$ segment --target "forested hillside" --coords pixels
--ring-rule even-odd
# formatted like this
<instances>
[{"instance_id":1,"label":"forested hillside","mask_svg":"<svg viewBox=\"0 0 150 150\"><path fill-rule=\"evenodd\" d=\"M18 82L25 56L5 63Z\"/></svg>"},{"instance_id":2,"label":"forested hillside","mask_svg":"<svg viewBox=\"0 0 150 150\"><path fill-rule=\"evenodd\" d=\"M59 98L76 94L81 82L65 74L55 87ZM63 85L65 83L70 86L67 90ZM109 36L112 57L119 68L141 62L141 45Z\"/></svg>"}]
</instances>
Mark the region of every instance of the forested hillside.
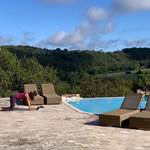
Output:
<instances>
[{"instance_id":1,"label":"forested hillside","mask_svg":"<svg viewBox=\"0 0 150 150\"><path fill-rule=\"evenodd\" d=\"M57 92L60 94L67 93L80 93L83 97L104 96L117 96L124 95L128 93L132 92L138 88L148 89L150 84L150 71L142 71L143 67L149 69L150 65L150 48L135 48L125 49L121 51L112 52L92 51L81 51L79 50L69 51L66 49L62 50L60 49L50 50L27 46L0 46L0 96L7 96L12 92L17 90L25 83L35 83L39 84L41 83L52 82L55 84ZM124 75L114 76L110 75L117 72L124 72ZM134 71L134 73L131 72Z\"/></svg>"}]
</instances>

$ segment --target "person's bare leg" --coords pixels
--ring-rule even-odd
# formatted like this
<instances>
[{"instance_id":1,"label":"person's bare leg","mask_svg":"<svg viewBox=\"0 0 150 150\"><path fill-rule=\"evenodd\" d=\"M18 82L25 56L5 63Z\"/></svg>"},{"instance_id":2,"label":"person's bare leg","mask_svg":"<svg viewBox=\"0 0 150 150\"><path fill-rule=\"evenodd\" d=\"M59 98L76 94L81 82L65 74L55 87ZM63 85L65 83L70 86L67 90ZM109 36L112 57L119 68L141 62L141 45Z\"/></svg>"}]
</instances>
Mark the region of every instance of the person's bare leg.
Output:
<instances>
[{"instance_id":1,"label":"person's bare leg","mask_svg":"<svg viewBox=\"0 0 150 150\"><path fill-rule=\"evenodd\" d=\"M26 96L26 101L29 108L29 110L36 110L36 109L31 107L31 99L29 95L29 94L24 95Z\"/></svg>"},{"instance_id":2,"label":"person's bare leg","mask_svg":"<svg viewBox=\"0 0 150 150\"><path fill-rule=\"evenodd\" d=\"M31 100L29 96L29 94L24 95L26 96L26 101L29 108L30 111L31 109Z\"/></svg>"}]
</instances>

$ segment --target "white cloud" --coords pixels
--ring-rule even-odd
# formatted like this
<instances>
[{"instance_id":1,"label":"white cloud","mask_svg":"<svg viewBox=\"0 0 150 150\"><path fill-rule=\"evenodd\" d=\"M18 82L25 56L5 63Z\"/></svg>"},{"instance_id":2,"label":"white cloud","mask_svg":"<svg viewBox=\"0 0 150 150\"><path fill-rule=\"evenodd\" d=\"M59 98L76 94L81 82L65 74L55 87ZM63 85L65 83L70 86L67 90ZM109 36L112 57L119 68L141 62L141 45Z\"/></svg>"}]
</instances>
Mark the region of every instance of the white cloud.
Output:
<instances>
[{"instance_id":1,"label":"white cloud","mask_svg":"<svg viewBox=\"0 0 150 150\"><path fill-rule=\"evenodd\" d=\"M39 44L41 46L63 47L73 49L95 49L113 47L117 47L118 44L129 46L147 45L147 42L144 40L134 40L130 41L125 40L123 41L115 40L111 40L107 41L100 39L101 36L105 34L112 32L114 27L113 26L112 20L119 15L139 11L149 11L150 9L150 0L113 0L112 7L108 10L105 9L100 7L90 7L87 11L87 13L84 21L76 27L70 32L60 31L44 40L45 41L40 41ZM51 2L64 3L70 2L70 0L55 0L57 1L51 0L45 0Z\"/></svg>"},{"instance_id":2,"label":"white cloud","mask_svg":"<svg viewBox=\"0 0 150 150\"><path fill-rule=\"evenodd\" d=\"M149 39L139 39L133 40L135 39L131 40L128 40L122 41L123 44L128 47L138 47L142 46L143 47L150 46L149 40L150 41Z\"/></svg>"},{"instance_id":3,"label":"white cloud","mask_svg":"<svg viewBox=\"0 0 150 150\"><path fill-rule=\"evenodd\" d=\"M92 38L94 39L90 39L89 41L85 41L81 43L75 44L77 45L71 45L73 46L68 48L73 49L89 50L96 50L107 49L111 47L117 47L117 45L118 41L116 40L107 40L109 41L96 38Z\"/></svg>"},{"instance_id":4,"label":"white cloud","mask_svg":"<svg viewBox=\"0 0 150 150\"><path fill-rule=\"evenodd\" d=\"M8 36L0 36L0 45L10 44L14 39L12 37Z\"/></svg>"},{"instance_id":5,"label":"white cloud","mask_svg":"<svg viewBox=\"0 0 150 150\"><path fill-rule=\"evenodd\" d=\"M63 31L61 31L57 33L48 39L48 43L49 41L51 43L52 41L54 45L55 44L61 43L66 36L66 33Z\"/></svg>"},{"instance_id":6,"label":"white cloud","mask_svg":"<svg viewBox=\"0 0 150 150\"><path fill-rule=\"evenodd\" d=\"M66 47L70 45L74 45L74 44L82 42L84 39L84 34L80 32L80 29L76 29L70 33L67 33L63 31L61 31L50 37L45 41L41 42L44 44L46 43L47 45L62 46L66 46Z\"/></svg>"},{"instance_id":7,"label":"white cloud","mask_svg":"<svg viewBox=\"0 0 150 150\"><path fill-rule=\"evenodd\" d=\"M40 41L39 44L42 45L46 44L48 47L48 45L52 46L56 46L70 47L74 48L77 47L86 47L84 46L85 44L90 45L90 40L88 40L94 36L97 36L102 34L106 34L107 33L112 32L112 24L111 22L107 20L107 14L105 10L101 8L95 7L91 7L87 12L87 17L85 21L84 21L77 27L70 32L60 31L57 33L51 36L44 41Z\"/></svg>"},{"instance_id":8,"label":"white cloud","mask_svg":"<svg viewBox=\"0 0 150 150\"><path fill-rule=\"evenodd\" d=\"M50 37L46 40L41 43L41 42L39 43L43 44L55 46L73 47L79 47L79 45L83 45L83 43L87 43L85 41L91 37L96 36L100 34L105 34L112 31L111 23L107 23L107 24L104 25L106 26L101 26L101 28L98 28L95 24L95 27L91 25L84 27L86 26L80 26L76 28L76 29L69 33L67 33L63 31L61 31Z\"/></svg>"},{"instance_id":9,"label":"white cloud","mask_svg":"<svg viewBox=\"0 0 150 150\"><path fill-rule=\"evenodd\" d=\"M21 44L24 44L25 45L34 40L34 36L33 38L34 33L30 32L27 32L27 31L22 34Z\"/></svg>"},{"instance_id":10,"label":"white cloud","mask_svg":"<svg viewBox=\"0 0 150 150\"><path fill-rule=\"evenodd\" d=\"M90 19L94 21L98 21L106 19L107 15L107 11L106 13L105 9L97 7L91 7L88 11L88 13L87 14Z\"/></svg>"},{"instance_id":11,"label":"white cloud","mask_svg":"<svg viewBox=\"0 0 150 150\"><path fill-rule=\"evenodd\" d=\"M130 12L139 11L143 11L150 10L150 0L114 0L113 3L113 11L118 13L122 12L121 13L125 12L123 13Z\"/></svg>"}]
</instances>

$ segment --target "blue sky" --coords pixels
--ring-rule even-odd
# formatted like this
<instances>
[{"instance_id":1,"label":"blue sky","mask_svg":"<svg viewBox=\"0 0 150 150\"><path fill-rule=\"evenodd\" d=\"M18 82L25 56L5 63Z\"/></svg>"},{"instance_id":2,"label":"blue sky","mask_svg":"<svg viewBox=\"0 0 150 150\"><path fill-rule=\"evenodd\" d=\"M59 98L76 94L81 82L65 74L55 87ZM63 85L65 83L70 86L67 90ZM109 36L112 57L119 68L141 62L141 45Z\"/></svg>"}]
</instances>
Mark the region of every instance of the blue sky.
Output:
<instances>
[{"instance_id":1,"label":"blue sky","mask_svg":"<svg viewBox=\"0 0 150 150\"><path fill-rule=\"evenodd\" d=\"M0 11L0 45L8 45L12 44L17 45L29 45L41 47L51 48L55 48L59 47L62 48L88 50L101 50L108 51L119 50L126 47L150 47L150 0L1 0Z\"/></svg>"}]
</instances>

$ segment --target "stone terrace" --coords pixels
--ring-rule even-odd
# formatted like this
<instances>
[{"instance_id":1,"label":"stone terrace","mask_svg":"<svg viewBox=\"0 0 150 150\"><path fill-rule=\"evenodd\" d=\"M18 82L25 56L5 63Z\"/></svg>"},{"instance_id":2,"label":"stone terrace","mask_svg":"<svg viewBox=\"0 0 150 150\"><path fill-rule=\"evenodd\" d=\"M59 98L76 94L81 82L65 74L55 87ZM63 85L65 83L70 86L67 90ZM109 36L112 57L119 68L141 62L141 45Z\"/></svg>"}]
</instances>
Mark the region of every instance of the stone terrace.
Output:
<instances>
[{"instance_id":1,"label":"stone terrace","mask_svg":"<svg viewBox=\"0 0 150 150\"><path fill-rule=\"evenodd\" d=\"M97 118L97 116L85 114L75 111L63 104L60 105L46 106L37 111L27 111L23 110L9 111L5 112L0 110L0 150L150 150L150 131L124 129L112 127L105 127L99 126L94 122ZM4 100L0 100L0 104L4 106L8 105L9 101Z\"/></svg>"}]
</instances>

